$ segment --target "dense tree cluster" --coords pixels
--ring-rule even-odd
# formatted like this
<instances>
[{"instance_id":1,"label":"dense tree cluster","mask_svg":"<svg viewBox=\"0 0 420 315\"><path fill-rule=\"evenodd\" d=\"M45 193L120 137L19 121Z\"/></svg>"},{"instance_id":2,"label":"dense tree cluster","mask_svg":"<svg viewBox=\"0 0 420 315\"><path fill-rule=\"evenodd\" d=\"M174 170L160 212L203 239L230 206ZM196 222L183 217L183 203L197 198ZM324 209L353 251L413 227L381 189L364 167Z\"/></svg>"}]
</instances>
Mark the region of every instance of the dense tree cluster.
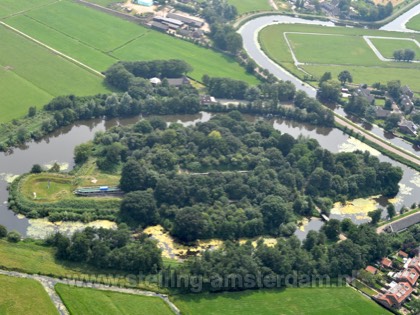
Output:
<instances>
[{"instance_id":1,"label":"dense tree cluster","mask_svg":"<svg viewBox=\"0 0 420 315\"><path fill-rule=\"evenodd\" d=\"M393 6L391 2L389 2L385 5L380 4L376 4L368 0L360 1L340 0L338 6L340 10L340 16L343 18L348 18L348 17L359 20L370 21L375 21L382 20L391 15L393 11ZM349 9L353 7L354 10Z\"/></svg>"},{"instance_id":2,"label":"dense tree cluster","mask_svg":"<svg viewBox=\"0 0 420 315\"><path fill-rule=\"evenodd\" d=\"M280 238L274 247L269 247L260 240L255 248L250 242L243 245L229 242L225 243L224 248L207 252L201 257L192 259L176 273L203 278L203 290L215 291L254 289L258 288L291 285L304 285L328 277L332 279L348 275L385 256L401 245L401 241L393 240L391 235L377 234L374 228L368 225L356 226L348 219L341 222L335 220L333 229L343 233L347 236L347 240L338 243L330 241L335 239L329 237L328 226L319 232L310 231L302 244L295 235L286 239ZM170 275L170 267L162 271L162 277L165 282ZM194 289L184 285L185 291ZM418 231L414 236L419 241L419 235Z\"/></svg>"},{"instance_id":3,"label":"dense tree cluster","mask_svg":"<svg viewBox=\"0 0 420 315\"><path fill-rule=\"evenodd\" d=\"M411 49L401 49L393 52L393 56L396 61L404 61L409 62L414 60L415 58L415 51Z\"/></svg>"},{"instance_id":4,"label":"dense tree cluster","mask_svg":"<svg viewBox=\"0 0 420 315\"><path fill-rule=\"evenodd\" d=\"M121 225L117 230L88 228L79 232L75 232L70 238L60 233L56 233L47 240L47 243L57 248L56 255L57 258L76 262L86 263L99 268L120 270L129 272L144 273L157 273L162 267L161 251L153 240L143 236L138 239L132 239L130 230L125 225Z\"/></svg>"},{"instance_id":5,"label":"dense tree cluster","mask_svg":"<svg viewBox=\"0 0 420 315\"><path fill-rule=\"evenodd\" d=\"M182 240L191 241L200 238L220 237L225 239L245 236L250 237L268 233L274 235L289 233L291 223L301 216L311 216L316 204L327 212L333 201L378 194L395 195L398 191L398 184L403 172L389 163L382 163L367 152L333 154L321 148L316 140L304 138L295 139L287 134L282 134L263 120L253 124L246 122L237 111L229 114L217 116L208 122L186 128L174 123L168 128L154 120L150 121L143 120L131 127L116 127L105 133L95 135L93 155L97 158L98 167L105 170L117 169L122 165L121 188L128 192L122 203L121 214L126 221L144 226L160 223Z\"/></svg>"}]
</instances>

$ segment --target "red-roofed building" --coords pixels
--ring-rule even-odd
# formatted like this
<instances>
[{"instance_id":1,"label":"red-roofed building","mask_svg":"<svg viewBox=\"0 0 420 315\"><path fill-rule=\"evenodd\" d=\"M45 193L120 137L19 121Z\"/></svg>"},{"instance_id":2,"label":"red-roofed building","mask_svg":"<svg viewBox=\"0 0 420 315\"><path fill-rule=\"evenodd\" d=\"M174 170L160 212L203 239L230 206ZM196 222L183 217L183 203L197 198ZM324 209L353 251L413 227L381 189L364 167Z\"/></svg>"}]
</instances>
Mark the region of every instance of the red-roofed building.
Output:
<instances>
[{"instance_id":1,"label":"red-roofed building","mask_svg":"<svg viewBox=\"0 0 420 315\"><path fill-rule=\"evenodd\" d=\"M369 266L366 267L365 270L370 273L374 275L378 273L378 269L374 267L369 265Z\"/></svg>"},{"instance_id":2,"label":"red-roofed building","mask_svg":"<svg viewBox=\"0 0 420 315\"><path fill-rule=\"evenodd\" d=\"M415 257L411 259L408 265L409 268L413 268L417 270L416 271L420 274L420 257Z\"/></svg>"},{"instance_id":3,"label":"red-roofed building","mask_svg":"<svg viewBox=\"0 0 420 315\"><path fill-rule=\"evenodd\" d=\"M389 258L385 257L384 257L381 262L381 264L383 267L390 268L392 267L392 262Z\"/></svg>"},{"instance_id":4,"label":"red-roofed building","mask_svg":"<svg viewBox=\"0 0 420 315\"><path fill-rule=\"evenodd\" d=\"M395 277L398 282L408 282L414 288L419 277L419 273L413 268L408 268L406 269L401 271L396 274Z\"/></svg>"},{"instance_id":5,"label":"red-roofed building","mask_svg":"<svg viewBox=\"0 0 420 315\"><path fill-rule=\"evenodd\" d=\"M380 293L373 297L377 300L377 301L383 305L388 308L400 308L402 304L412 293L413 289L409 283L405 282L401 282L396 284L392 287L383 293Z\"/></svg>"},{"instance_id":6,"label":"red-roofed building","mask_svg":"<svg viewBox=\"0 0 420 315\"><path fill-rule=\"evenodd\" d=\"M408 254L401 250L398 252L398 256L402 257L403 258L408 258Z\"/></svg>"}]
</instances>

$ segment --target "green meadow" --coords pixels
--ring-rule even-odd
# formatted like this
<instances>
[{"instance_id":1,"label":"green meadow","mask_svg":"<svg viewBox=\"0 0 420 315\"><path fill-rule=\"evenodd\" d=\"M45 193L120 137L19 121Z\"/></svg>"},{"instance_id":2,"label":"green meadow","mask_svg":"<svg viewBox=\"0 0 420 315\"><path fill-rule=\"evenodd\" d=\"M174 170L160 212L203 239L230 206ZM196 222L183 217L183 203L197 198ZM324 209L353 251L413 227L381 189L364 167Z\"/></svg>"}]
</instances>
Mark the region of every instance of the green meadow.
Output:
<instances>
[{"instance_id":1,"label":"green meadow","mask_svg":"<svg viewBox=\"0 0 420 315\"><path fill-rule=\"evenodd\" d=\"M302 315L385 315L390 313L374 302L365 297L356 291L348 287L334 287L330 288L290 288L279 290L268 290L250 291L230 293L210 294L182 295L172 297L173 301L184 315L216 315L220 314L229 315L251 315L255 314L264 315L293 315L297 314Z\"/></svg>"},{"instance_id":2,"label":"green meadow","mask_svg":"<svg viewBox=\"0 0 420 315\"><path fill-rule=\"evenodd\" d=\"M24 279L0 275L0 286L1 290L0 299L0 314L5 315L20 315L24 314L39 315L55 315L59 313L51 301L46 291L40 283L31 279Z\"/></svg>"},{"instance_id":3,"label":"green meadow","mask_svg":"<svg viewBox=\"0 0 420 315\"><path fill-rule=\"evenodd\" d=\"M0 18L8 16L20 12L29 10L38 7L44 6L52 3L56 1L57 0L21 0L15 1L17 0L2 0L0 3Z\"/></svg>"},{"instance_id":4,"label":"green meadow","mask_svg":"<svg viewBox=\"0 0 420 315\"><path fill-rule=\"evenodd\" d=\"M420 31L420 14L418 15L417 15L410 20L409 21L406 25L407 28L414 30Z\"/></svg>"},{"instance_id":5,"label":"green meadow","mask_svg":"<svg viewBox=\"0 0 420 315\"><path fill-rule=\"evenodd\" d=\"M228 3L235 6L238 10L238 14L242 14L255 11L268 11L273 9L270 5L268 0L228 0Z\"/></svg>"},{"instance_id":6,"label":"green meadow","mask_svg":"<svg viewBox=\"0 0 420 315\"><path fill-rule=\"evenodd\" d=\"M79 5L70 1L62 1L52 5L33 10L24 14L5 19L7 23L54 48L78 60L99 71L104 71L111 65L119 60L183 59L195 69L190 75L194 80L200 80L205 73L211 76L228 77L243 80L253 84L258 82L256 78L246 73L244 69L232 58L225 55L161 33L99 11Z\"/></svg>"},{"instance_id":7,"label":"green meadow","mask_svg":"<svg viewBox=\"0 0 420 315\"><path fill-rule=\"evenodd\" d=\"M108 91L104 85L102 78L59 56L31 41L0 25L0 38L8 45L0 45L0 78L3 79L0 89L2 97L0 104L0 122L6 122L13 118L17 118L26 112L29 106L35 105L39 107L55 96L66 94L88 95Z\"/></svg>"},{"instance_id":8,"label":"green meadow","mask_svg":"<svg viewBox=\"0 0 420 315\"><path fill-rule=\"evenodd\" d=\"M260 32L259 38L262 48L269 57L288 70L302 79L306 74L294 65L291 53L283 34L285 33L293 51L301 64L300 68L317 78L329 70L335 78L342 70L349 70L353 76L353 82L372 84L376 82L385 83L392 80L401 80L402 84L407 84L418 93L420 92L420 78L418 74L420 64L403 62L383 62L374 53L362 36L373 36L407 38L413 38L420 42L420 34L407 34L355 28L311 26L301 24L285 25L280 24L267 27ZM372 42L384 56L389 58L394 50L404 48L411 48L419 51L414 42L406 40L384 39L372 39Z\"/></svg>"},{"instance_id":9,"label":"green meadow","mask_svg":"<svg viewBox=\"0 0 420 315\"><path fill-rule=\"evenodd\" d=\"M111 314L132 315L169 315L173 313L167 304L161 299L157 297L150 297L128 294L98 290L87 288L79 288L61 284L57 284L55 288L57 292L60 296L70 313L76 315L82 314L97 315Z\"/></svg>"},{"instance_id":10,"label":"green meadow","mask_svg":"<svg viewBox=\"0 0 420 315\"><path fill-rule=\"evenodd\" d=\"M402 49L411 49L416 53L415 58L416 60L420 60L420 47L414 42L410 40L392 40L375 38L371 38L370 40L385 58L393 58L393 55L394 51Z\"/></svg>"}]
</instances>

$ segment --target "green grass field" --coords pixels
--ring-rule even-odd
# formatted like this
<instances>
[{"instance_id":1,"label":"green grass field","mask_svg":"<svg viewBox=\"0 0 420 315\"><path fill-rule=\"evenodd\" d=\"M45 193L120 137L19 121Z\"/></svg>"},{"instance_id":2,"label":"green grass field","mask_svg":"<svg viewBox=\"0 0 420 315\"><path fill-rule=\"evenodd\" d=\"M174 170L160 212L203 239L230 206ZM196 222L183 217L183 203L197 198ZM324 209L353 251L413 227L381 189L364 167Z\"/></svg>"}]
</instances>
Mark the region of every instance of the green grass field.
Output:
<instances>
[{"instance_id":1,"label":"green grass field","mask_svg":"<svg viewBox=\"0 0 420 315\"><path fill-rule=\"evenodd\" d=\"M0 286L1 290L0 299L0 314L5 315L20 315L24 314L39 315L56 315L58 312L44 289L40 283L31 279L22 279L0 275Z\"/></svg>"},{"instance_id":2,"label":"green grass field","mask_svg":"<svg viewBox=\"0 0 420 315\"><path fill-rule=\"evenodd\" d=\"M407 28L414 30L420 31L420 14L418 15L417 15L410 20L409 21L406 25Z\"/></svg>"},{"instance_id":3,"label":"green grass field","mask_svg":"<svg viewBox=\"0 0 420 315\"><path fill-rule=\"evenodd\" d=\"M392 59L394 51L401 49L411 49L416 52L415 60L420 60L420 48L417 44L412 41L406 40L392 40L372 38L371 41L384 57Z\"/></svg>"},{"instance_id":4,"label":"green grass field","mask_svg":"<svg viewBox=\"0 0 420 315\"><path fill-rule=\"evenodd\" d=\"M270 5L268 0L228 0L228 3L235 6L238 10L238 14L242 14L255 11L268 11L273 9Z\"/></svg>"},{"instance_id":5,"label":"green grass field","mask_svg":"<svg viewBox=\"0 0 420 315\"><path fill-rule=\"evenodd\" d=\"M5 79L0 88L2 92L2 105L0 108L0 122L4 122L13 118L17 118L26 112L28 107L34 105L39 107L43 105L54 96L66 94L88 95L108 91L104 85L102 78L88 71L36 44L9 30L0 25L0 38L8 45L0 45L0 78Z\"/></svg>"},{"instance_id":6,"label":"green grass field","mask_svg":"<svg viewBox=\"0 0 420 315\"><path fill-rule=\"evenodd\" d=\"M0 18L8 16L15 13L32 9L38 7L47 5L56 1L57 0L39 0L35 1L31 0L18 0L20 1L12 0L2 0L0 3Z\"/></svg>"},{"instance_id":7,"label":"green grass field","mask_svg":"<svg viewBox=\"0 0 420 315\"><path fill-rule=\"evenodd\" d=\"M345 36L335 35L331 36L327 35L313 35L295 34L291 33L286 35L299 62L312 63L330 64L351 65L355 63L359 65L373 65L380 64L381 62L367 44L362 37L356 36Z\"/></svg>"},{"instance_id":8,"label":"green grass field","mask_svg":"<svg viewBox=\"0 0 420 315\"><path fill-rule=\"evenodd\" d=\"M270 290L250 291L235 293L186 295L176 296L171 299L184 315L216 315L220 314L229 315L251 315L255 314L266 315L293 315L297 314L302 315L363 315L367 314L372 315L382 315L390 313L372 301L367 299L359 293L348 287L342 287L338 288L290 288L283 290Z\"/></svg>"},{"instance_id":9,"label":"green grass field","mask_svg":"<svg viewBox=\"0 0 420 315\"><path fill-rule=\"evenodd\" d=\"M318 78L329 70L335 78L342 70L349 70L353 76L353 82L372 84L376 82L385 83L392 80L401 80L402 84L407 84L418 94L420 90L420 77L418 73L420 69L420 64L416 63L396 62L383 62L378 58L363 39L364 35L373 36L407 38L413 38L420 42L420 34L408 34L356 28L328 27L293 24L294 25L273 25L262 30L259 37L262 48L272 60L280 64L295 75L303 78L305 74L294 65L290 50L283 36L285 32L298 61L306 64L301 65L302 69ZM402 40L385 39L373 40L374 44L378 43L378 48L386 57L396 47L401 44ZM405 41L403 45L408 44L412 48L413 42ZM296 34L300 33L312 33L310 34Z\"/></svg>"},{"instance_id":10,"label":"green grass field","mask_svg":"<svg viewBox=\"0 0 420 315\"><path fill-rule=\"evenodd\" d=\"M127 294L84 288L79 288L61 284L57 284L55 288L57 292L60 296L70 313L76 315L82 314L97 315L109 315L113 314L117 315L158 315L173 314L168 305L161 299L157 297L149 297Z\"/></svg>"},{"instance_id":11,"label":"green grass field","mask_svg":"<svg viewBox=\"0 0 420 315\"><path fill-rule=\"evenodd\" d=\"M111 65L119 60L183 59L195 69L190 75L194 80L200 80L205 73L211 76L228 77L243 80L253 84L258 82L256 78L246 73L244 69L232 58L212 50L203 48L193 44L118 18L77 4L70 1L62 1L49 6L33 10L29 12L6 19L7 23L58 50L65 53L99 71L104 71Z\"/></svg>"}]
</instances>

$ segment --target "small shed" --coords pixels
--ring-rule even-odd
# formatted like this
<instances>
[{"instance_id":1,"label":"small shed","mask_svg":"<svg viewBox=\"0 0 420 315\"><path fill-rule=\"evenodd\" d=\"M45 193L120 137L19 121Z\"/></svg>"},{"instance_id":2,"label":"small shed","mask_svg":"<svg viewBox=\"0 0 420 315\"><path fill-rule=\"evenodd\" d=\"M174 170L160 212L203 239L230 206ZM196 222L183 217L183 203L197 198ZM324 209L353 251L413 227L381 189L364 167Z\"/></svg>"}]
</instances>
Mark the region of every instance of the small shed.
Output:
<instances>
[{"instance_id":1,"label":"small shed","mask_svg":"<svg viewBox=\"0 0 420 315\"><path fill-rule=\"evenodd\" d=\"M161 84L161 80L158 78L156 77L154 77L149 80L152 85L157 85Z\"/></svg>"}]
</instances>

